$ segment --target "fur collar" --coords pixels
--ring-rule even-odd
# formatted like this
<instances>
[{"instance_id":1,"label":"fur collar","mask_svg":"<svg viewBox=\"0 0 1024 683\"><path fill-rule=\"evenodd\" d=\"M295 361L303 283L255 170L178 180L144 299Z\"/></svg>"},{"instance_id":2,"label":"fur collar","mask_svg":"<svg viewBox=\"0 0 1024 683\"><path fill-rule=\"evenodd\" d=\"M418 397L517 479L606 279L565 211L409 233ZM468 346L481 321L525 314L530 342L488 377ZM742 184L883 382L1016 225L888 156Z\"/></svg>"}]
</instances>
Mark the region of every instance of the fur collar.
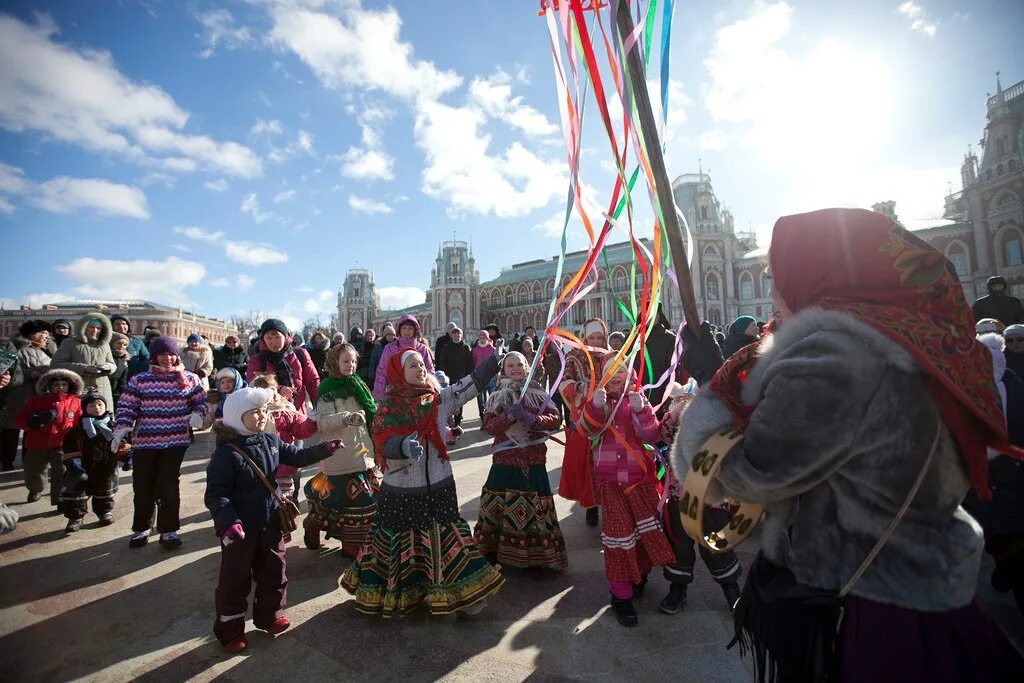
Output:
<instances>
[{"instance_id":1,"label":"fur collar","mask_svg":"<svg viewBox=\"0 0 1024 683\"><path fill-rule=\"evenodd\" d=\"M906 373L918 373L921 369L906 350L877 330L845 313L811 306L780 325L777 332L764 342L743 389L742 398L747 405L753 405L760 396L766 370L781 353L800 341L818 332L825 331L835 332L858 340L873 353L884 358L889 364Z\"/></svg>"},{"instance_id":2,"label":"fur collar","mask_svg":"<svg viewBox=\"0 0 1024 683\"><path fill-rule=\"evenodd\" d=\"M36 391L38 395L44 395L48 394L53 382L60 380L68 382L69 386L69 395L75 396L81 394L84 387L83 379L76 373L69 370L59 368L46 371L37 381L36 386Z\"/></svg>"},{"instance_id":3,"label":"fur collar","mask_svg":"<svg viewBox=\"0 0 1024 683\"><path fill-rule=\"evenodd\" d=\"M100 346L108 346L112 338L113 332L111 321L106 315L98 311L94 311L86 314L79 318L74 334L77 341L91 345ZM98 337L95 341L88 340L85 333L89 322L97 319L101 321L101 331Z\"/></svg>"}]
</instances>

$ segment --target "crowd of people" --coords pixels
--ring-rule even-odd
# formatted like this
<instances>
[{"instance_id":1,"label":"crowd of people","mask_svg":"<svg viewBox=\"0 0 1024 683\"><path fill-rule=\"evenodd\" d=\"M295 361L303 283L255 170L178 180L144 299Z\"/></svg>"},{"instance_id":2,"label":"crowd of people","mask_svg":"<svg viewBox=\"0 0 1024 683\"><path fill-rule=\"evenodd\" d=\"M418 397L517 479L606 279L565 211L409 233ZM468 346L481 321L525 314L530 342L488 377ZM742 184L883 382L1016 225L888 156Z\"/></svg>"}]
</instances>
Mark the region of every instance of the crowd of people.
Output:
<instances>
[{"instance_id":1,"label":"crowd of people","mask_svg":"<svg viewBox=\"0 0 1024 683\"><path fill-rule=\"evenodd\" d=\"M1024 662L977 603L975 587L983 550L995 557L994 587L1012 592L1024 614L1024 449L1024 308L997 276L972 311L944 257L879 213L838 209L784 217L775 226L768 268L776 312L768 323L741 315L725 329L685 327L681 338L660 308L643 336L609 329L600 318L583 321L576 344L527 328L506 341L496 324L469 334L452 322L432 346L413 315L373 330L315 331L308 341L271 318L247 341L231 335L216 350L195 333L183 345L151 328L134 337L126 318L93 312L76 321L27 321L3 349L17 358L0 379L0 465L13 468L22 431L22 467L29 502L48 494L67 519L67 533L80 532L90 507L102 526L112 524L118 466L132 471L134 511L129 547L146 546L155 525L161 546L179 548L179 468L196 431L213 428L216 443L207 468L205 500L222 550L213 631L228 653L244 651L249 591L254 582L253 624L274 636L285 629L286 543L299 527L310 550L334 538L351 562L339 580L360 612L388 618L425 608L433 615L476 614L501 590L507 567L533 572L561 571L571 560L553 503L555 494L578 503L600 535L612 615L626 628L638 624L637 604L656 566L670 584L658 610L673 615L685 605L698 554L736 617L735 644L752 653L759 680L921 680L942 675L977 681L1017 670ZM759 554L745 573L732 547L716 553L684 532L681 516L697 514L679 488L710 436L730 431L743 436L719 464L715 494L702 502L706 533L730 525L739 501L764 505ZM461 515L449 453L466 431L463 407L475 398L492 459L473 529ZM566 446L559 480L553 492L547 466L547 441L562 437ZM301 469L313 464L319 471L302 486ZM304 492L309 512L299 523L299 491Z\"/></svg>"}]
</instances>

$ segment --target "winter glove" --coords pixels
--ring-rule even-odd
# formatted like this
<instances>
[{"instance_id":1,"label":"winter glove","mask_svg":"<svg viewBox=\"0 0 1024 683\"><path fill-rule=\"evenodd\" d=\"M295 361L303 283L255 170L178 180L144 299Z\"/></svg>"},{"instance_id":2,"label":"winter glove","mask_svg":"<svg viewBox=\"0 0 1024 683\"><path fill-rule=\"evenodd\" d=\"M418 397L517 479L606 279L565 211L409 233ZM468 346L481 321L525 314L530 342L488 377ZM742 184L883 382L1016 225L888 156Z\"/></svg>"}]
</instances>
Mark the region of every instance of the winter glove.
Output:
<instances>
[{"instance_id":1,"label":"winter glove","mask_svg":"<svg viewBox=\"0 0 1024 683\"><path fill-rule=\"evenodd\" d=\"M724 361L721 350L711 331L710 324L705 320L700 326L700 339L695 338L687 325L683 329L684 348L682 362L685 369L697 382L700 387L710 381Z\"/></svg>"},{"instance_id":2,"label":"winter glove","mask_svg":"<svg viewBox=\"0 0 1024 683\"><path fill-rule=\"evenodd\" d=\"M414 432L402 440L401 445L401 453L415 462L419 461L423 454L423 447L417 439L419 432Z\"/></svg>"},{"instance_id":3,"label":"winter glove","mask_svg":"<svg viewBox=\"0 0 1024 683\"><path fill-rule=\"evenodd\" d=\"M326 442L325 445L326 449L329 455L333 454L335 452L340 449L346 447L343 441L336 439Z\"/></svg>"},{"instance_id":4,"label":"winter glove","mask_svg":"<svg viewBox=\"0 0 1024 683\"><path fill-rule=\"evenodd\" d=\"M517 403L509 409L508 414L509 418L517 422L521 423L527 427L532 427L537 420L539 416L528 411L522 403Z\"/></svg>"},{"instance_id":5,"label":"winter glove","mask_svg":"<svg viewBox=\"0 0 1024 683\"><path fill-rule=\"evenodd\" d=\"M189 418L189 426L195 429L202 429L204 421L204 416L198 413L192 413Z\"/></svg>"},{"instance_id":6,"label":"winter glove","mask_svg":"<svg viewBox=\"0 0 1024 683\"><path fill-rule=\"evenodd\" d=\"M596 390L592 398L592 402L595 407L599 408L603 408L607 401L607 391L603 388L601 388Z\"/></svg>"},{"instance_id":7,"label":"winter glove","mask_svg":"<svg viewBox=\"0 0 1024 683\"><path fill-rule=\"evenodd\" d=\"M243 540L245 537L244 529L240 523L236 522L224 532L221 538L222 545L226 547L232 544L233 542Z\"/></svg>"},{"instance_id":8,"label":"winter glove","mask_svg":"<svg viewBox=\"0 0 1024 683\"><path fill-rule=\"evenodd\" d=\"M631 410L635 413L640 412L644 406L644 396L638 392L629 392L627 395L627 399Z\"/></svg>"},{"instance_id":9,"label":"winter glove","mask_svg":"<svg viewBox=\"0 0 1024 683\"><path fill-rule=\"evenodd\" d=\"M42 411L40 411L29 416L27 423L31 429L41 429L52 423L57 417L57 412L53 409Z\"/></svg>"},{"instance_id":10,"label":"winter glove","mask_svg":"<svg viewBox=\"0 0 1024 683\"><path fill-rule=\"evenodd\" d=\"M346 426L361 426L366 424L366 420L363 411L358 411L349 414L345 419L344 422Z\"/></svg>"},{"instance_id":11,"label":"winter glove","mask_svg":"<svg viewBox=\"0 0 1024 683\"><path fill-rule=\"evenodd\" d=\"M11 509L2 503L0 503L0 534L4 534L12 531L16 528L19 517L16 511Z\"/></svg>"},{"instance_id":12,"label":"winter glove","mask_svg":"<svg viewBox=\"0 0 1024 683\"><path fill-rule=\"evenodd\" d=\"M97 366L100 372L106 374L112 374L117 368L116 364L108 363L104 363L104 364Z\"/></svg>"},{"instance_id":13,"label":"winter glove","mask_svg":"<svg viewBox=\"0 0 1024 683\"><path fill-rule=\"evenodd\" d=\"M127 435L131 432L131 428L123 427L114 430L110 445L110 449L112 453L118 453L122 442Z\"/></svg>"}]
</instances>

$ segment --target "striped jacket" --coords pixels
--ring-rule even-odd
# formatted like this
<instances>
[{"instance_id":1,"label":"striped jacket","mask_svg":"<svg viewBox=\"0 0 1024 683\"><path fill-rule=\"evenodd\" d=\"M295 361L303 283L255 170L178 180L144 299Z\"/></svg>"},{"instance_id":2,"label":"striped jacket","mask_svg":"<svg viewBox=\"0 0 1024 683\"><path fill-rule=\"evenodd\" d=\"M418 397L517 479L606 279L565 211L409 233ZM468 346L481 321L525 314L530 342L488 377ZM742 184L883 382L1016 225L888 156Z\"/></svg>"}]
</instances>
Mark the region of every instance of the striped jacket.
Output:
<instances>
[{"instance_id":1,"label":"striped jacket","mask_svg":"<svg viewBox=\"0 0 1024 683\"><path fill-rule=\"evenodd\" d=\"M197 375L184 370L186 388L179 387L179 374L175 372L155 374L152 370L132 376L118 401L116 412L116 428L134 427L132 445L137 449L163 449L190 445L191 441L189 422L191 414L195 413L205 418L207 412L206 393Z\"/></svg>"}]
</instances>

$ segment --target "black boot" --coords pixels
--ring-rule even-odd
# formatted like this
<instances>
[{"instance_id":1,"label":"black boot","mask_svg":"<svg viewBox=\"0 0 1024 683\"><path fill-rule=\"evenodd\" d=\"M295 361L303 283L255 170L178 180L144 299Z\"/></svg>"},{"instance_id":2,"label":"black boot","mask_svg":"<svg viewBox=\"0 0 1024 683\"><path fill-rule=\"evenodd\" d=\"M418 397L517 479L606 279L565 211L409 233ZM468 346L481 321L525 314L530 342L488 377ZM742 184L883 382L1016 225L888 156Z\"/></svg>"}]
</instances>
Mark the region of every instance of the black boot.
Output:
<instances>
[{"instance_id":1,"label":"black boot","mask_svg":"<svg viewBox=\"0 0 1024 683\"><path fill-rule=\"evenodd\" d=\"M659 605L659 611L668 615L674 615L686 604L687 598L687 586L680 584L671 584L668 593Z\"/></svg>"},{"instance_id":2,"label":"black boot","mask_svg":"<svg viewBox=\"0 0 1024 683\"><path fill-rule=\"evenodd\" d=\"M635 627L638 623L638 616L631 599L622 599L612 596L611 601L611 605L617 620L620 624L626 627Z\"/></svg>"},{"instance_id":3,"label":"black boot","mask_svg":"<svg viewBox=\"0 0 1024 683\"><path fill-rule=\"evenodd\" d=\"M598 507L594 506L586 509L586 524L590 526L598 526L599 520Z\"/></svg>"},{"instance_id":4,"label":"black boot","mask_svg":"<svg viewBox=\"0 0 1024 683\"><path fill-rule=\"evenodd\" d=\"M638 601L643 597L647 583L647 578L645 575L639 583L633 585L633 599Z\"/></svg>"},{"instance_id":5,"label":"black boot","mask_svg":"<svg viewBox=\"0 0 1024 683\"><path fill-rule=\"evenodd\" d=\"M82 530L82 519L74 519L68 521L65 530L66 533L73 533Z\"/></svg>"},{"instance_id":6,"label":"black boot","mask_svg":"<svg viewBox=\"0 0 1024 683\"><path fill-rule=\"evenodd\" d=\"M722 590L728 604L730 612L734 612L737 601L740 599L741 593L740 589L736 583L730 583L722 585Z\"/></svg>"}]
</instances>

